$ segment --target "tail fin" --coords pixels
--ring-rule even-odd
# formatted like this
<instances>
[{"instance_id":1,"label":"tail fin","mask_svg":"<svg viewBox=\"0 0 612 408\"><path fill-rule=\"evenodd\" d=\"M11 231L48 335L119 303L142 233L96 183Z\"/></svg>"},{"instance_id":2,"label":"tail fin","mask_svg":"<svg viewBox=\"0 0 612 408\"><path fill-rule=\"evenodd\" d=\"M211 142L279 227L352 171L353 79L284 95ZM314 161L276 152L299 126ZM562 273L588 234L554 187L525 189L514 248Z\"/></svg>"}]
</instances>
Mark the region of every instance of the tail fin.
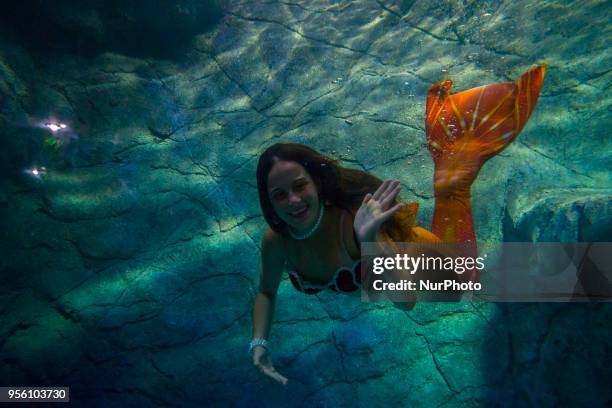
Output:
<instances>
[{"instance_id":1,"label":"tail fin","mask_svg":"<svg viewBox=\"0 0 612 408\"><path fill-rule=\"evenodd\" d=\"M439 158L459 150L464 153L477 155L482 163L501 151L516 138L525 125L536 104L547 67L544 63L527 71L515 82L498 83L486 85L450 95L452 82L448 80L432 86L428 93L426 119L426 130L429 149L435 161Z\"/></svg>"},{"instance_id":2,"label":"tail fin","mask_svg":"<svg viewBox=\"0 0 612 408\"><path fill-rule=\"evenodd\" d=\"M471 89L451 95L452 81L444 81L435 85L429 90L427 104L426 129L428 147L435 162L434 181L434 190L436 197L432 226L432 232L446 242L474 242L475 238L470 201L470 189L482 166L487 160L503 150L515 139L524 127L532 112L537 101L547 66L541 65L527 71L515 82L497 83Z\"/></svg>"}]
</instances>

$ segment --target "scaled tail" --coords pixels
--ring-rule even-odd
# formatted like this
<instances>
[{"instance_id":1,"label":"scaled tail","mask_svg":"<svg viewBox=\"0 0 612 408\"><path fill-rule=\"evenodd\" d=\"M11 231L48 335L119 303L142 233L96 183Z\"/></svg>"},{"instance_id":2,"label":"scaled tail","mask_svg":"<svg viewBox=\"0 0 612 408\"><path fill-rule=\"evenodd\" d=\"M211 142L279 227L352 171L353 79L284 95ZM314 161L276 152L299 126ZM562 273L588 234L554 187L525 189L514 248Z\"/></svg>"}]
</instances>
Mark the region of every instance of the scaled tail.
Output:
<instances>
[{"instance_id":1,"label":"scaled tail","mask_svg":"<svg viewBox=\"0 0 612 408\"><path fill-rule=\"evenodd\" d=\"M428 93L426 112L426 130L428 147L435 163L434 182L434 190L436 197L432 226L432 232L445 242L473 242L475 251L475 237L472 219L470 188L480 169L485 162L508 146L519 134L527 122L537 102L547 66L541 65L526 71L517 81L491 84L471 89L451 95L452 81L446 80L431 87Z\"/></svg>"}]
</instances>

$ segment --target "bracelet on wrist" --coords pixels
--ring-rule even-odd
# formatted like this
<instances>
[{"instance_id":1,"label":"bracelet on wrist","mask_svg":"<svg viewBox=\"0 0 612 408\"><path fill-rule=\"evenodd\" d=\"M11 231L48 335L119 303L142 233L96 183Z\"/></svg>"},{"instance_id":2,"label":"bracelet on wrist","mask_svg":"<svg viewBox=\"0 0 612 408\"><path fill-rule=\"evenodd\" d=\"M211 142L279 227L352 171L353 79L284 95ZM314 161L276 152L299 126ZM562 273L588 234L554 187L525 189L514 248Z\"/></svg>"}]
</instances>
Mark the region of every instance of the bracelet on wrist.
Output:
<instances>
[{"instance_id":1,"label":"bracelet on wrist","mask_svg":"<svg viewBox=\"0 0 612 408\"><path fill-rule=\"evenodd\" d=\"M262 346L263 347L267 350L269 349L269 342L266 340L262 338L255 338L249 342L248 352L250 355L254 347L258 346Z\"/></svg>"}]
</instances>

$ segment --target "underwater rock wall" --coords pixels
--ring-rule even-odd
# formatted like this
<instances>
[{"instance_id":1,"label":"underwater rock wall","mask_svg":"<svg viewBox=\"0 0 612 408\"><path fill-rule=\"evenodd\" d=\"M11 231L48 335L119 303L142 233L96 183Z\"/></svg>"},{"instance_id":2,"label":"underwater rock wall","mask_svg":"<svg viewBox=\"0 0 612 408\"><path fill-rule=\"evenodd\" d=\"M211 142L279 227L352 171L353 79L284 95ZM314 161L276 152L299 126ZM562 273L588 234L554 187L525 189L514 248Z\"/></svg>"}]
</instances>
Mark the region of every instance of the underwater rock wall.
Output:
<instances>
[{"instance_id":1,"label":"underwater rock wall","mask_svg":"<svg viewBox=\"0 0 612 408\"><path fill-rule=\"evenodd\" d=\"M545 62L550 65L535 112L517 141L485 166L473 189L474 217L480 241L610 241L611 231L610 64L609 2L503 1L377 1L224 2L219 22L209 30L188 31L187 45L178 55L130 52L102 41L80 44L77 52L42 52L14 33L0 39L0 127L4 148L0 151L2 194L0 377L2 385L70 385L73 401L95 406L212 405L401 406L499 405L504 406L600 406L612 402L610 368L611 308L606 305L544 304L421 304L406 314L386 304L364 304L329 293L309 298L294 291L286 281L281 285L272 340L277 368L291 379L286 389L257 376L245 351L251 328L250 312L258 278L259 244L265 225L258 206L254 172L258 156L270 143L301 142L382 178L400 178L403 199L420 202L419 223L427 228L431 221L433 164L424 143L425 94L432 83L452 77L456 90L514 79L533 64ZM45 124L58 122L68 126L53 133Z\"/></svg>"}]
</instances>

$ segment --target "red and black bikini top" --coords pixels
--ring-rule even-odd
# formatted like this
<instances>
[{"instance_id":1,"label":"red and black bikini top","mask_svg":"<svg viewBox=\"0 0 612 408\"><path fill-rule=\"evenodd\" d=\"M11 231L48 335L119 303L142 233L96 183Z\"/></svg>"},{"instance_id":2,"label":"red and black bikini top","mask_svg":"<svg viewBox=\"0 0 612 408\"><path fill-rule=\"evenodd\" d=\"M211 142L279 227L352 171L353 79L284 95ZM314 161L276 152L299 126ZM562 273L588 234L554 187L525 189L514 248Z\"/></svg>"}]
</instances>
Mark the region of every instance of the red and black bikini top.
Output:
<instances>
[{"instance_id":1,"label":"red and black bikini top","mask_svg":"<svg viewBox=\"0 0 612 408\"><path fill-rule=\"evenodd\" d=\"M361 260L357 260L351 268L343 267L338 269L331 280L327 283L321 283L308 280L296 271L290 270L289 273L290 280L294 287L299 291L308 294L315 294L325 289L329 289L338 292L352 292L360 289L362 285L361 272Z\"/></svg>"}]
</instances>

